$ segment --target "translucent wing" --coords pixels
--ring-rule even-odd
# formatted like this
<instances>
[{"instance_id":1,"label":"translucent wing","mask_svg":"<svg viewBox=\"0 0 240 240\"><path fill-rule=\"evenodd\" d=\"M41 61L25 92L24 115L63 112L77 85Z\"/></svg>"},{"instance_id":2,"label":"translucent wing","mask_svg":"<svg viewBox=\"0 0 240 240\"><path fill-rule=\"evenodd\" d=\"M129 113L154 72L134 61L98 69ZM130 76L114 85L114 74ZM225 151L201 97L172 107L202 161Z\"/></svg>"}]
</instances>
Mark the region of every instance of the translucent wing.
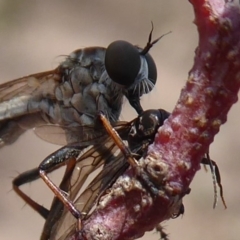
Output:
<instances>
[{"instance_id":1,"label":"translucent wing","mask_svg":"<svg viewBox=\"0 0 240 240\"><path fill-rule=\"evenodd\" d=\"M118 177L125 171L128 166L128 164L120 151L118 151L117 155L109 159L111 161L109 164L105 165L103 169L93 180L76 200L75 202L78 207L78 204L82 204L81 208L83 212L88 214L91 210L96 201L101 194L102 193L113 184Z\"/></svg>"},{"instance_id":2,"label":"translucent wing","mask_svg":"<svg viewBox=\"0 0 240 240\"><path fill-rule=\"evenodd\" d=\"M54 99L54 86L59 83L60 77L58 73L55 70L31 75L8 82L4 83L0 85L0 147L13 142L16 141L19 136L28 129L30 129L41 124L46 123L41 114L40 115L39 101L48 95L48 98Z\"/></svg>"},{"instance_id":3,"label":"translucent wing","mask_svg":"<svg viewBox=\"0 0 240 240\"><path fill-rule=\"evenodd\" d=\"M56 87L59 83L61 77L57 69L56 70L35 74L14 80L0 85L0 121L5 120L18 118L25 115L32 114L42 111L41 110L40 104L46 103L46 99L50 99L53 101L56 97L55 91ZM20 122L20 126L22 124L28 126L28 128L37 125L36 119L32 118L33 123L24 121ZM43 98L45 100L42 102ZM43 123L43 119L38 119L42 120Z\"/></svg>"},{"instance_id":4,"label":"translucent wing","mask_svg":"<svg viewBox=\"0 0 240 240\"><path fill-rule=\"evenodd\" d=\"M88 188L90 189L97 184L99 184L98 191L101 184L101 190L105 190L105 186L109 186L110 180L112 180L118 171L120 166L122 166L125 161L121 152L119 148L115 144L111 137L105 134L100 141L92 147L77 160L77 165L71 179L70 194L70 198L74 201L76 201L76 197L83 184L84 183L78 180L83 177L81 176L88 175L92 172L86 172L85 167L86 169L86 164L81 164L83 163L82 159L89 159L94 167L93 172L98 168L104 164L104 168L102 170L98 175L86 189L84 192L86 193ZM120 122L115 128L119 133L122 138L126 140L129 131L131 126L131 121L130 123ZM78 210L83 211L88 213L91 205L89 201L84 201L86 205ZM86 199L87 194L83 194L81 198L77 199L80 201L84 198Z\"/></svg>"},{"instance_id":5,"label":"translucent wing","mask_svg":"<svg viewBox=\"0 0 240 240\"><path fill-rule=\"evenodd\" d=\"M96 147L90 155L92 156L98 156L100 159L104 157L105 164L102 170L77 198L77 191L82 187L82 183L78 185L71 185L70 199L74 201L76 207L82 212L87 213L86 218L88 217L97 201L99 196L101 196L126 169L128 164L120 149L115 144L109 136L110 140L106 139L105 145L96 145ZM153 141L155 134L158 128L163 122L168 117L164 115L165 111L153 110L148 110L143 113L137 118L123 126L116 126L115 129L123 140L125 140L127 145L134 156L137 159L145 155L148 145ZM63 215L54 230L54 239L67 239L68 236L73 236L76 230L76 219L73 218L69 211L65 209Z\"/></svg>"},{"instance_id":6,"label":"translucent wing","mask_svg":"<svg viewBox=\"0 0 240 240\"><path fill-rule=\"evenodd\" d=\"M105 133L104 129L97 129L96 127L92 126L88 126L68 127L64 127L56 125L50 125L42 125L34 129L34 133L40 138L45 141L62 146L72 144L82 144L80 143L85 142L89 141L89 145L95 144L93 143L98 140L101 136L105 134Z\"/></svg>"},{"instance_id":7,"label":"translucent wing","mask_svg":"<svg viewBox=\"0 0 240 240\"><path fill-rule=\"evenodd\" d=\"M110 187L113 182L125 171L128 165L125 160L121 152L116 156L111 158L112 162L106 166L104 166L101 172L97 176L77 199L76 198L75 204L79 210L84 213L88 214L96 202L99 196L109 187ZM71 214L68 210L64 209L64 212L60 220L57 224L57 228L53 228L57 235L52 238L54 239L65 239L67 235L76 229L76 220Z\"/></svg>"},{"instance_id":8,"label":"translucent wing","mask_svg":"<svg viewBox=\"0 0 240 240\"><path fill-rule=\"evenodd\" d=\"M104 140L102 139L100 144L97 144L92 147L82 155L79 157L77 164L74 169L71 179L69 197L73 202L74 200L78 209L84 213L88 214L96 202L99 195L101 195L124 171L128 165L125 160L121 152L112 140L108 135ZM71 215L67 209L64 209L60 219L55 225L52 229L51 239L64 239L75 227L76 219ZM98 175L94 179L87 187L83 192L83 185L86 181L87 177L93 172L103 165L104 166ZM122 135L126 136L126 134L130 128L129 122L128 124L116 126L116 127Z\"/></svg>"},{"instance_id":9,"label":"translucent wing","mask_svg":"<svg viewBox=\"0 0 240 240\"><path fill-rule=\"evenodd\" d=\"M63 145L74 144L78 144L80 143L89 141L89 145L91 145L98 141L99 137L103 136L106 132L103 128L99 128L93 125L86 126L66 127L57 125L49 124L47 125L43 125L39 126L34 129L34 133L40 138L45 141L55 144L63 146ZM117 129L121 128L122 135L123 134L124 134L123 130L123 126L128 126L129 123L125 121L119 121L115 123L113 123L113 126Z\"/></svg>"},{"instance_id":10,"label":"translucent wing","mask_svg":"<svg viewBox=\"0 0 240 240\"><path fill-rule=\"evenodd\" d=\"M28 97L39 94L44 95L51 95L51 97L54 97L53 87L55 83L60 81L60 76L56 70L52 70L27 76L4 83L0 85L0 101L1 103L17 97L24 97L22 96Z\"/></svg>"},{"instance_id":11,"label":"translucent wing","mask_svg":"<svg viewBox=\"0 0 240 240\"><path fill-rule=\"evenodd\" d=\"M45 141L62 146L63 146L68 144L66 136L66 131L63 127L55 125L41 125L41 126L34 128L34 133L40 138Z\"/></svg>"},{"instance_id":12,"label":"translucent wing","mask_svg":"<svg viewBox=\"0 0 240 240\"><path fill-rule=\"evenodd\" d=\"M105 147L105 152L101 146L103 144L96 146L91 148L78 159L78 162L74 169L71 179L69 197L72 200L74 200L77 194L78 194L89 175L104 164L107 158L111 155L111 151ZM67 234L67 230L73 226L76 222L76 219L72 217L69 213L67 209L64 209L60 219L55 225L52 230L51 239L58 239L60 235ZM83 204L80 203L77 207L81 211L83 207ZM100 187L102 179L100 179L98 191ZM87 199L83 199L83 203L90 200Z\"/></svg>"}]
</instances>

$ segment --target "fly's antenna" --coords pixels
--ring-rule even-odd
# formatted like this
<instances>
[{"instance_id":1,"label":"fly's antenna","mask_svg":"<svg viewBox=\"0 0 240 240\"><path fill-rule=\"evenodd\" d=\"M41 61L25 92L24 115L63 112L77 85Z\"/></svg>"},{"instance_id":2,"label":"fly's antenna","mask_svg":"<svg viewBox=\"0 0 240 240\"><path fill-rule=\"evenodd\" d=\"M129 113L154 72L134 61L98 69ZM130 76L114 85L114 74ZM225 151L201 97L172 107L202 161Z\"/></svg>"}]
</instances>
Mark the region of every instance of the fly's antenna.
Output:
<instances>
[{"instance_id":1,"label":"fly's antenna","mask_svg":"<svg viewBox=\"0 0 240 240\"><path fill-rule=\"evenodd\" d=\"M163 37L166 35L171 33L171 31L168 31L170 32L164 34L152 42L151 43L152 38L152 34L154 27L152 20L151 22L152 28L149 35L147 44L144 48L140 53L142 55L144 55L148 53L152 46L156 43Z\"/></svg>"}]
</instances>

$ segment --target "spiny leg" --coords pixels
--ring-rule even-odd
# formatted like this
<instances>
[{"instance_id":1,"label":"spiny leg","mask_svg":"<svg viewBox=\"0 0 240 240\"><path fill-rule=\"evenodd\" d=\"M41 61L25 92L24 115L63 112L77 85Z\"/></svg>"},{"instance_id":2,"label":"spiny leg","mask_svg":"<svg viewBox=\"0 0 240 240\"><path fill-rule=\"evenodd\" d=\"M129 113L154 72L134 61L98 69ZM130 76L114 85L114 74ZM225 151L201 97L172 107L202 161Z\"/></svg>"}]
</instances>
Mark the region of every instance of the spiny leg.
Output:
<instances>
[{"instance_id":1,"label":"spiny leg","mask_svg":"<svg viewBox=\"0 0 240 240\"><path fill-rule=\"evenodd\" d=\"M222 200L223 204L226 210L227 206L226 203L224 199L223 192L223 188L221 182L221 178L219 169L215 161L211 160L209 154L210 153L206 153L206 157L202 158L201 163L210 166L211 173L212 173L214 188L214 203L213 208L215 208L217 203L217 194L216 183L218 184L220 191L220 196Z\"/></svg>"},{"instance_id":2,"label":"spiny leg","mask_svg":"<svg viewBox=\"0 0 240 240\"><path fill-rule=\"evenodd\" d=\"M34 181L40 178L38 168L34 168L34 169L27 171L21 174L15 178L12 182L14 191L30 206L36 211L45 219L47 219L49 212L49 210L44 207L33 200L22 191L19 187L24 184Z\"/></svg>"},{"instance_id":3,"label":"spiny leg","mask_svg":"<svg viewBox=\"0 0 240 240\"><path fill-rule=\"evenodd\" d=\"M133 168L137 168L138 166L138 162L134 159L130 150L125 144L122 139L117 132L112 126L109 121L103 113L99 113L99 116L102 123L105 129L109 135L122 152L123 154L127 159L129 163Z\"/></svg>"},{"instance_id":4,"label":"spiny leg","mask_svg":"<svg viewBox=\"0 0 240 240\"><path fill-rule=\"evenodd\" d=\"M63 212L64 204L57 198L59 197L54 197L54 198L51 205L48 216L44 224L43 230L40 239L42 240L46 240L50 239L51 234L53 226L57 223L58 220L60 219ZM73 171L75 167L75 162L73 161L69 161L66 168L63 178L59 186L60 189L65 192L69 192L70 181ZM38 172L39 174L39 169Z\"/></svg>"},{"instance_id":5,"label":"spiny leg","mask_svg":"<svg viewBox=\"0 0 240 240\"><path fill-rule=\"evenodd\" d=\"M30 206L36 211L45 219L47 219L49 214L49 210L45 208L32 199L23 192L19 187L24 184L34 181L40 178L39 169L35 168L33 169L25 172L21 174L12 181L14 191ZM61 159L65 159L65 162L61 164L56 165L53 167L49 167L47 170L48 173L51 172L57 168L58 168L64 164L68 164L66 157L69 156L70 151L71 153L75 152L75 156L78 156L80 149L79 149L74 146L75 147L64 147L58 150L57 151L46 158L45 161L51 161L51 159L55 159L55 161L60 161Z\"/></svg>"},{"instance_id":6,"label":"spiny leg","mask_svg":"<svg viewBox=\"0 0 240 240\"><path fill-rule=\"evenodd\" d=\"M47 185L53 192L55 195L64 205L72 214L75 218L79 219L83 218L81 213L74 205L72 201L68 199L67 194L67 193L55 185L52 181L47 175L47 173L66 164L74 164L69 168L74 169L75 163L76 163L76 159L83 148L83 147L76 146L72 146L68 147L64 147L58 151L52 154L42 162L39 166L39 174L40 176Z\"/></svg>"}]
</instances>

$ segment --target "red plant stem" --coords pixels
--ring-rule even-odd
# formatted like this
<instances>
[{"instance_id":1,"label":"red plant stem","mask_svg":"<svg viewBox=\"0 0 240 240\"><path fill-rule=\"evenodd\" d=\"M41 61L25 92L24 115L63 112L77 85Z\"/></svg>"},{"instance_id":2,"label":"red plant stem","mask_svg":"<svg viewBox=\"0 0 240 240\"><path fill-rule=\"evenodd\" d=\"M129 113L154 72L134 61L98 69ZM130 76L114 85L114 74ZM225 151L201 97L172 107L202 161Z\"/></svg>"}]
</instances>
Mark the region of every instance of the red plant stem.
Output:
<instances>
[{"instance_id":1,"label":"red plant stem","mask_svg":"<svg viewBox=\"0 0 240 240\"><path fill-rule=\"evenodd\" d=\"M176 175L172 176L173 180L179 178L179 183L186 189L189 185L196 172L199 168L199 164L203 156L207 151L221 125L226 122L227 114L231 107L238 99L238 93L240 85L240 12L240 8L233 5L222 0L211 0L207 1L201 0L192 0L195 12L195 22L198 28L199 36L199 45L196 51L195 61L187 82L181 93L181 95L175 108L171 115L164 125L159 131L155 138L154 144L149 149L148 154L151 156L157 153L163 161L170 162L174 172L176 171ZM183 161L187 168L179 168L179 161Z\"/></svg>"},{"instance_id":2,"label":"red plant stem","mask_svg":"<svg viewBox=\"0 0 240 240\"><path fill-rule=\"evenodd\" d=\"M131 168L118 179L106 195L101 198L97 207L90 217L83 224L83 229L70 239L132 239L142 236L144 232L153 229L159 222L168 219L179 211L182 198L189 190L189 185L200 166L201 159L208 149L220 127L226 120L229 109L237 100L237 95L240 85L240 4L222 0L191 0L195 13L195 20L199 33L199 45L197 49L193 67L189 74L188 81L182 91L178 102L172 114L159 130L152 145L148 148L148 156L140 161L140 170L144 171L157 189L157 193L154 197L146 187L142 186L142 181L137 180L135 173Z\"/></svg>"}]
</instances>

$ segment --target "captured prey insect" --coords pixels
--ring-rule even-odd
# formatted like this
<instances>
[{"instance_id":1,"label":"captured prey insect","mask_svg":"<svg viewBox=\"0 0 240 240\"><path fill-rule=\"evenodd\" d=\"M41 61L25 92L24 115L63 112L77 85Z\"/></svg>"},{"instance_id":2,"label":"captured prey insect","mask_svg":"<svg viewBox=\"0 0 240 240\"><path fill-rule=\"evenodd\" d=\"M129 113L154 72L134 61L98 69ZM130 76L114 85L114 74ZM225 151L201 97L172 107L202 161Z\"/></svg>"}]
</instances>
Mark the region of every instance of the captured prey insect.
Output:
<instances>
[{"instance_id":1,"label":"captured prey insect","mask_svg":"<svg viewBox=\"0 0 240 240\"><path fill-rule=\"evenodd\" d=\"M72 151L77 151L77 149L65 147L66 159L59 159L57 151L54 156L50 156L43 161L39 167L41 176L47 184L64 204L66 208L60 212L55 208L51 208L49 216L53 215L54 216L58 215L58 220L55 219L54 225L51 217L51 221L46 221L44 232L51 228L49 239L67 239L76 232L76 221L74 217L80 221L89 217L94 206L97 202L99 197L102 196L118 177L128 168L129 164L134 167L134 161L139 159L145 156L148 148L149 144L153 142L157 130L169 116L169 113L162 109L158 110L149 110L145 111L141 114L137 118L130 122L124 122L116 124L114 130L104 116L100 115L104 126L110 135L103 135L100 142L96 143L87 151L79 154L74 164L70 160ZM65 162L69 165L70 173L69 186L63 190L54 185L48 177L47 173L61 166ZM217 182L220 188L220 194L224 204L222 188L219 170L215 162L210 159L208 154L202 159L202 163L215 167L215 171L211 168L217 178ZM104 164L103 169L78 197L79 190L82 190L83 185L88 175ZM177 217L184 212L183 204L178 211L172 215L173 218ZM125 144L122 140L126 140ZM69 173L64 176L69 176ZM158 227L157 229L162 229Z\"/></svg>"}]
</instances>

